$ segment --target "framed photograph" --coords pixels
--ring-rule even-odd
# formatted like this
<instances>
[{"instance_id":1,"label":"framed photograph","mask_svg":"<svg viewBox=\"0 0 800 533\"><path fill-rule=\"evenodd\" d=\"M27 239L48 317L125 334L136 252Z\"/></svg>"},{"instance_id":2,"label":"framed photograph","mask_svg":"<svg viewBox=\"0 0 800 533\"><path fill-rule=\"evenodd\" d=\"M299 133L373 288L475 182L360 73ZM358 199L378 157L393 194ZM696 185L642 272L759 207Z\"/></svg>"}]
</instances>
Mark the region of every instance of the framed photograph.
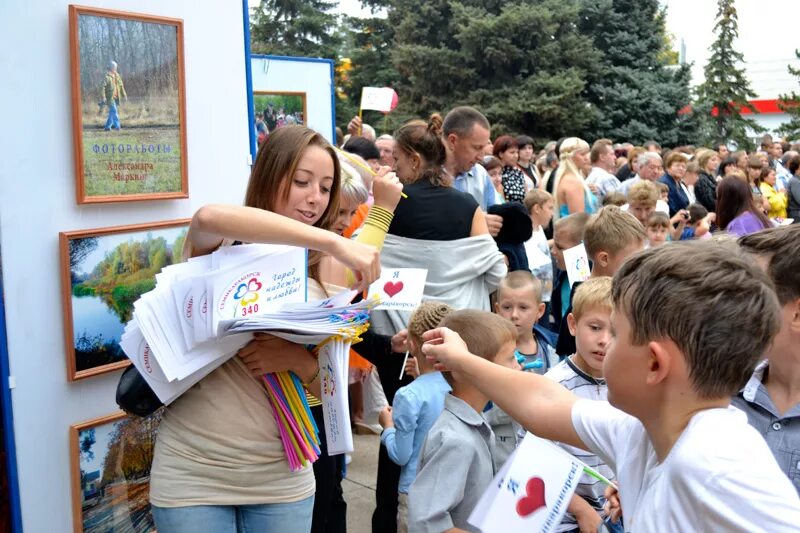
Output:
<instances>
[{"instance_id":1,"label":"framed photograph","mask_svg":"<svg viewBox=\"0 0 800 533\"><path fill-rule=\"evenodd\" d=\"M188 197L184 61L182 20L70 5L69 15L73 125L77 200L79 204L89 203L182 198Z\"/></svg>"},{"instance_id":2,"label":"framed photograph","mask_svg":"<svg viewBox=\"0 0 800 533\"><path fill-rule=\"evenodd\" d=\"M97 533L109 531L122 531L138 533L148 533L155 530L149 502L149 479L157 430L160 420L160 411L147 418L130 416L121 411L114 414L71 426L70 435L73 516L74 532L79 533Z\"/></svg>"},{"instance_id":3,"label":"framed photograph","mask_svg":"<svg viewBox=\"0 0 800 533\"><path fill-rule=\"evenodd\" d=\"M258 144L260 145L269 133L286 125L306 125L307 115L306 92L272 92L254 91L254 107L256 115L256 132L258 136Z\"/></svg>"},{"instance_id":4,"label":"framed photograph","mask_svg":"<svg viewBox=\"0 0 800 533\"><path fill-rule=\"evenodd\" d=\"M155 287L155 276L164 267L181 261L182 250L190 219L59 233L64 316L65 345L68 362L68 379L72 381L126 367L130 364L119 344L125 325L132 317L134 302L144 293Z\"/></svg>"}]
</instances>

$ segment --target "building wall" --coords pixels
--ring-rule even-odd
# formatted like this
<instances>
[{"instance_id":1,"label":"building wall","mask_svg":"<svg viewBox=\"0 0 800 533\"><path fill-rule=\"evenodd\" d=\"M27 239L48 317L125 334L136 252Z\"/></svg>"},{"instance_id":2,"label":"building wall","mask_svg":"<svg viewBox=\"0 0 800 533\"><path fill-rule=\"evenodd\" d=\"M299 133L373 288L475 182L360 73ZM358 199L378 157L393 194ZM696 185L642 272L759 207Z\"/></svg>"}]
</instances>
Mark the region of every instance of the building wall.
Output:
<instances>
[{"instance_id":1,"label":"building wall","mask_svg":"<svg viewBox=\"0 0 800 533\"><path fill-rule=\"evenodd\" d=\"M17 379L12 395L23 527L26 532L72 532L69 426L116 411L114 397L119 371L71 383L67 381L59 269L58 232L189 217L201 205L213 202L241 204L249 172L249 144L242 2L227 0L100 0L91 3L98 7L184 19L189 199L77 206L75 199L71 107L68 19L68 2L60 0L6 0L0 3L0 100L2 108L0 183L0 239L11 374Z\"/></svg>"}]
</instances>

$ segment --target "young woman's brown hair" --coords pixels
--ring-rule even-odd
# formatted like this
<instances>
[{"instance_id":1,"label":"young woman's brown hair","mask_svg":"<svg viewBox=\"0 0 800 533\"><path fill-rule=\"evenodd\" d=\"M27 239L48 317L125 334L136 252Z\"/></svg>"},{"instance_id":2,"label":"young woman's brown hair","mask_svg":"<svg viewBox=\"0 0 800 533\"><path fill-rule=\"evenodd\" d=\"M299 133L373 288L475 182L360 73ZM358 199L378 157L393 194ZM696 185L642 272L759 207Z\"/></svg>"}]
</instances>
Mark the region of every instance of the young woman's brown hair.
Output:
<instances>
[{"instance_id":1,"label":"young woman's brown hair","mask_svg":"<svg viewBox=\"0 0 800 533\"><path fill-rule=\"evenodd\" d=\"M394 136L397 148L404 151L408 155L417 155L420 160L420 173L415 181L426 180L437 186L446 185L445 176L441 169L446 159L446 149L441 139L442 131L442 118L439 114L433 113L427 123L422 120L412 120L396 131Z\"/></svg>"},{"instance_id":2,"label":"young woman's brown hair","mask_svg":"<svg viewBox=\"0 0 800 533\"><path fill-rule=\"evenodd\" d=\"M306 149L311 146L320 147L330 154L334 168L334 179L332 183L329 202L321 217L314 225L322 229L330 230L338 215L340 190L340 164L334 148L318 133L304 126L295 125L283 127L272 132L260 148L252 170L245 197L245 205L274 212L276 203L288 201L291 185L298 163ZM318 264L322 257L321 253L309 250L309 276L318 281Z\"/></svg>"}]
</instances>

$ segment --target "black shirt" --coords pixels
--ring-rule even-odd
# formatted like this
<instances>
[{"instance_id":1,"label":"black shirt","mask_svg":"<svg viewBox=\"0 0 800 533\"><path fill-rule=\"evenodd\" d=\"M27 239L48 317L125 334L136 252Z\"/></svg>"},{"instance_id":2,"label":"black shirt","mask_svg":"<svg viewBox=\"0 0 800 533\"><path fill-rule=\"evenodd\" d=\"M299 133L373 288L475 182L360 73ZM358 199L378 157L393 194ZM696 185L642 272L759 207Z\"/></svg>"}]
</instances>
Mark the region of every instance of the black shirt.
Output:
<instances>
[{"instance_id":1,"label":"black shirt","mask_svg":"<svg viewBox=\"0 0 800 533\"><path fill-rule=\"evenodd\" d=\"M475 210L479 208L477 201L470 195L448 186L436 186L427 181L419 181L402 188L409 198L402 198L397 206L388 233L402 237L427 240L446 241L470 237Z\"/></svg>"}]
</instances>

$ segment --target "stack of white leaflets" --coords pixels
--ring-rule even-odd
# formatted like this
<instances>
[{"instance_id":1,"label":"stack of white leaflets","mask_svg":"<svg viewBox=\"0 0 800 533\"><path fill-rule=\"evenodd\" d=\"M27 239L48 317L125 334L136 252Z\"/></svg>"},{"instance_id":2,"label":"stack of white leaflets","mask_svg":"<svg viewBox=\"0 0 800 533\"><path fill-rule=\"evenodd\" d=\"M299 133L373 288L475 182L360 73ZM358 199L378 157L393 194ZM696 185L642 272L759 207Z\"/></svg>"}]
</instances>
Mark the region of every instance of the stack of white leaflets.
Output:
<instances>
[{"instance_id":1,"label":"stack of white leaflets","mask_svg":"<svg viewBox=\"0 0 800 533\"><path fill-rule=\"evenodd\" d=\"M252 338L251 334L231 335L219 340L216 333L219 322L237 317L248 317L275 311L283 305L293 303L304 303L306 299L306 249L266 245L244 245L223 248L216 252L165 268L156 277L156 287L135 302L133 318L126 327L120 343L125 352L162 402L168 404L231 357Z\"/></svg>"},{"instance_id":2,"label":"stack of white leaflets","mask_svg":"<svg viewBox=\"0 0 800 533\"><path fill-rule=\"evenodd\" d=\"M367 328L370 302L348 305L357 291L346 291L326 300L307 302L307 253L305 249L270 245L243 245L221 249L212 254L167 267L156 278L156 287L135 302L133 318L126 327L121 342L121 347L161 401L167 405L233 356L258 332L267 332L295 343L319 346L322 399L330 454L352 451L347 395L349 348L352 340Z\"/></svg>"}]
</instances>

